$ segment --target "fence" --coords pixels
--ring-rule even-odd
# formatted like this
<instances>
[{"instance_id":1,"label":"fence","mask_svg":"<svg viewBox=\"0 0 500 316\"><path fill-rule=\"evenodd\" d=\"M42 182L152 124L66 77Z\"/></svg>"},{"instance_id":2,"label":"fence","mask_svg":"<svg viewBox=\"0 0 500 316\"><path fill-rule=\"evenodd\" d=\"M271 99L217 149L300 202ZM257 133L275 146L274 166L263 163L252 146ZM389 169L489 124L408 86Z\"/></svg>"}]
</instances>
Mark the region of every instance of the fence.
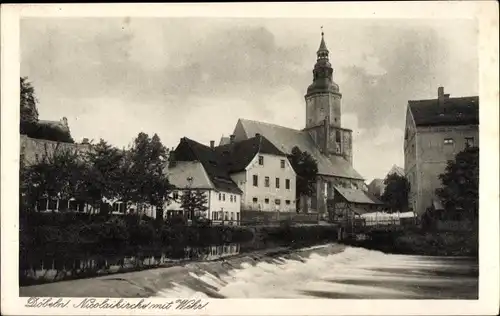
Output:
<instances>
[{"instance_id":1,"label":"fence","mask_svg":"<svg viewBox=\"0 0 500 316\"><path fill-rule=\"evenodd\" d=\"M294 223L313 224L317 224L319 220L319 215L316 213L306 213L284 212L276 212L248 210L241 210L241 225L266 225L277 224L284 221L290 221Z\"/></svg>"}]
</instances>

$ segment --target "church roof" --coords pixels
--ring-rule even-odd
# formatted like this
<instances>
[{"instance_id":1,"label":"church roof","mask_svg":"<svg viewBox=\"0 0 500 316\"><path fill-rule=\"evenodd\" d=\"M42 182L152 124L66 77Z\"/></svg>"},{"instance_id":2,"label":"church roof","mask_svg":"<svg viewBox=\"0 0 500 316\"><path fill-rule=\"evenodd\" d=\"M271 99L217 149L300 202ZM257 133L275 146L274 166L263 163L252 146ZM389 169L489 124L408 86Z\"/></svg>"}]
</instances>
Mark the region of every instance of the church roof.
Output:
<instances>
[{"instance_id":1,"label":"church roof","mask_svg":"<svg viewBox=\"0 0 500 316\"><path fill-rule=\"evenodd\" d=\"M411 100L407 102L415 122L416 126L431 126L442 125L446 126L455 125L479 125L479 96L469 97L445 98L444 103L440 104L438 99L420 100Z\"/></svg>"},{"instance_id":2,"label":"church roof","mask_svg":"<svg viewBox=\"0 0 500 316\"><path fill-rule=\"evenodd\" d=\"M318 166L318 173L322 175L356 179L363 179L354 169L349 162L342 157L333 155L328 157L321 153L314 141L311 137L308 132L289 128L277 125L261 122L244 119L239 119L234 132L236 140L240 140L253 137L258 133L266 138L280 150L287 154L291 154L293 147L297 146L300 150L309 152L317 162Z\"/></svg>"},{"instance_id":3,"label":"church roof","mask_svg":"<svg viewBox=\"0 0 500 316\"><path fill-rule=\"evenodd\" d=\"M319 52L323 51L328 52L324 38L324 34L322 32L322 36L319 49L318 48L318 52Z\"/></svg>"},{"instance_id":4,"label":"church roof","mask_svg":"<svg viewBox=\"0 0 500 316\"><path fill-rule=\"evenodd\" d=\"M242 171L249 165L252 160L258 153L282 156L286 157L287 156L262 135L257 137L253 137L246 140L238 141L231 144L220 146L214 148L219 157L219 162L231 173Z\"/></svg>"}]
</instances>

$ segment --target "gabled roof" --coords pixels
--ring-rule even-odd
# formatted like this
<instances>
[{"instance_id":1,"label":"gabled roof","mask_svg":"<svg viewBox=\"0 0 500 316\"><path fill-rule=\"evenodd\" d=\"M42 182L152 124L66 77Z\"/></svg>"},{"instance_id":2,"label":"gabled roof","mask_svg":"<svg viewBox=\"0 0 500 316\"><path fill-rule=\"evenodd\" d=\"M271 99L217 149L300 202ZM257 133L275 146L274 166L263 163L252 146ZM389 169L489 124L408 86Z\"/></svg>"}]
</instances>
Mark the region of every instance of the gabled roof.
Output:
<instances>
[{"instance_id":1,"label":"gabled roof","mask_svg":"<svg viewBox=\"0 0 500 316\"><path fill-rule=\"evenodd\" d=\"M355 179L363 179L354 169L349 162L342 157L333 155L330 158L322 154L308 132L289 128L277 125L261 122L244 119L239 119L234 132L237 141L249 138L259 134L266 138L281 151L287 154L291 154L293 147L297 146L300 150L309 152L317 162L318 166L318 174L323 175L341 177ZM243 136L237 130L242 129L245 135Z\"/></svg>"},{"instance_id":2,"label":"gabled roof","mask_svg":"<svg viewBox=\"0 0 500 316\"><path fill-rule=\"evenodd\" d=\"M441 105L438 99L420 100L412 100L408 101L408 104L415 122L416 126L435 126L440 125L444 126L457 125L479 125L479 96L469 97L445 98L443 103Z\"/></svg>"},{"instance_id":3,"label":"gabled roof","mask_svg":"<svg viewBox=\"0 0 500 316\"><path fill-rule=\"evenodd\" d=\"M367 192L358 189L346 188L338 186L335 186L335 190L343 197L344 197L346 201L353 203L362 204L375 204L379 205L383 204L382 202Z\"/></svg>"},{"instance_id":4,"label":"gabled roof","mask_svg":"<svg viewBox=\"0 0 500 316\"><path fill-rule=\"evenodd\" d=\"M169 183L180 189L188 187L194 189L209 189L214 188L212 183L201 162L197 161L178 161L174 168L167 169L167 174L169 181ZM192 182L190 184L187 178L192 178Z\"/></svg>"},{"instance_id":5,"label":"gabled roof","mask_svg":"<svg viewBox=\"0 0 500 316\"><path fill-rule=\"evenodd\" d=\"M385 185L384 184L384 180L377 178L373 179L368 185L369 187L372 186L377 186L377 187Z\"/></svg>"},{"instance_id":6,"label":"gabled roof","mask_svg":"<svg viewBox=\"0 0 500 316\"><path fill-rule=\"evenodd\" d=\"M222 136L219 142L219 146L225 145L230 143L230 139L231 138Z\"/></svg>"},{"instance_id":7,"label":"gabled roof","mask_svg":"<svg viewBox=\"0 0 500 316\"><path fill-rule=\"evenodd\" d=\"M199 161L202 165L216 189L223 191L237 194L241 194L242 192L230 177L224 165L220 164L218 155L215 150L209 147L190 139L183 137L174 152L174 157L175 161Z\"/></svg>"},{"instance_id":8,"label":"gabled roof","mask_svg":"<svg viewBox=\"0 0 500 316\"><path fill-rule=\"evenodd\" d=\"M396 174L402 176L406 175L405 174L404 169L394 164L387 174L387 176L391 174Z\"/></svg>"},{"instance_id":9,"label":"gabled roof","mask_svg":"<svg viewBox=\"0 0 500 316\"><path fill-rule=\"evenodd\" d=\"M254 137L222 146L215 147L215 152L218 154L220 163L225 165L225 168L231 173L242 171L247 167L252 160L258 153L282 156L286 157L286 155L272 144L269 140L262 136Z\"/></svg>"}]
</instances>

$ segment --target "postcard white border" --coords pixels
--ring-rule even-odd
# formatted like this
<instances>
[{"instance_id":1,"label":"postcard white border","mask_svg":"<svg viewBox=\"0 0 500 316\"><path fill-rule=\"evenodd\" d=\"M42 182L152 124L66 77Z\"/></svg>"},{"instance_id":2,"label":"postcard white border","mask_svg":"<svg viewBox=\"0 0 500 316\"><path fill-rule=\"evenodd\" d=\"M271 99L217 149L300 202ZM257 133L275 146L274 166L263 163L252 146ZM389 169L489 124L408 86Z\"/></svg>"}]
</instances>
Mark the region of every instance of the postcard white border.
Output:
<instances>
[{"instance_id":1,"label":"postcard white border","mask_svg":"<svg viewBox=\"0 0 500 316\"><path fill-rule=\"evenodd\" d=\"M69 314L84 315L152 314L152 311L141 311L85 309L35 309L23 307L27 298L18 298L18 273L18 250L18 166L19 136L17 124L19 117L19 21L20 17L139 17L197 17L322 18L445 19L468 18L477 20L479 27L480 84L480 147L480 257L479 300L344 300L312 299L308 300L248 299L207 300L211 303L203 311L156 311L155 314L254 315L462 315L493 315L498 312L499 290L499 248L498 123L499 70L498 53L498 2L492 1L437 2L422 2L302 3L160 4L113 4L17 5L2 5L1 10L1 134L1 251L1 312L6 315L65 315ZM159 304L166 300L152 299ZM140 299L127 299L132 303Z\"/></svg>"}]
</instances>

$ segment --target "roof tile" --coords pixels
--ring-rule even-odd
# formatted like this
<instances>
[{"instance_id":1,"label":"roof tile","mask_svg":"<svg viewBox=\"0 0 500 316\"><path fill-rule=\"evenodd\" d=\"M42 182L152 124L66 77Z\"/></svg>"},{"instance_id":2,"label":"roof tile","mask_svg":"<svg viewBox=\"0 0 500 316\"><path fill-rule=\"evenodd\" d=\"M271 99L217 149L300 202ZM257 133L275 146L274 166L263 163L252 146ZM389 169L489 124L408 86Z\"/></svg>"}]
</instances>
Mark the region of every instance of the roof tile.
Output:
<instances>
[{"instance_id":1,"label":"roof tile","mask_svg":"<svg viewBox=\"0 0 500 316\"><path fill-rule=\"evenodd\" d=\"M410 100L408 103L416 125L418 126L457 125L479 125L479 97L475 96L472 97L446 98L443 104L439 104L438 99L422 100Z\"/></svg>"}]
</instances>

